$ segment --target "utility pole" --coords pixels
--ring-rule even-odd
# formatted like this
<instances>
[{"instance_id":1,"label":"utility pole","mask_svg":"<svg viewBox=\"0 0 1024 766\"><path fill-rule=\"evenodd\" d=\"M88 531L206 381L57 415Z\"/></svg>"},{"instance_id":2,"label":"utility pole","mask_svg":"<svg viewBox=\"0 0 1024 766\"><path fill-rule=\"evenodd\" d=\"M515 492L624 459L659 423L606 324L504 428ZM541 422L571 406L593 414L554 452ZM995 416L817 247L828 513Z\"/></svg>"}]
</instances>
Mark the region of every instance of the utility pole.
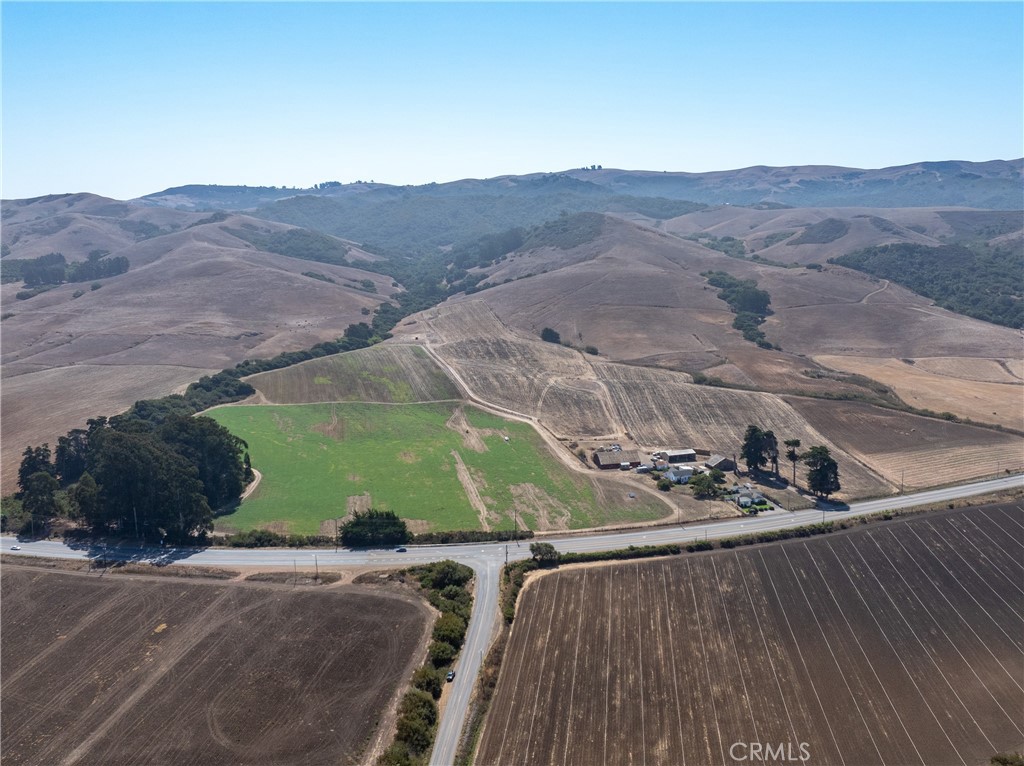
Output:
<instances>
[{"instance_id":1,"label":"utility pole","mask_svg":"<svg viewBox=\"0 0 1024 766\"><path fill-rule=\"evenodd\" d=\"M901 469L901 487L900 494L903 495L904 493L904 485L905 469Z\"/></svg>"},{"instance_id":2,"label":"utility pole","mask_svg":"<svg viewBox=\"0 0 1024 766\"><path fill-rule=\"evenodd\" d=\"M338 528L338 518L334 518L335 532L335 553L339 552L338 551L338 537L339 533Z\"/></svg>"},{"instance_id":3,"label":"utility pole","mask_svg":"<svg viewBox=\"0 0 1024 766\"><path fill-rule=\"evenodd\" d=\"M318 562L316 553L315 555L314 553L315 573L316 571L315 577L315 581L319 582Z\"/></svg>"},{"instance_id":4,"label":"utility pole","mask_svg":"<svg viewBox=\"0 0 1024 766\"><path fill-rule=\"evenodd\" d=\"M293 559L293 589L297 583L297 563L296 559Z\"/></svg>"},{"instance_id":5,"label":"utility pole","mask_svg":"<svg viewBox=\"0 0 1024 766\"><path fill-rule=\"evenodd\" d=\"M505 548L505 565L507 568L508 562L508 546L506 543Z\"/></svg>"}]
</instances>

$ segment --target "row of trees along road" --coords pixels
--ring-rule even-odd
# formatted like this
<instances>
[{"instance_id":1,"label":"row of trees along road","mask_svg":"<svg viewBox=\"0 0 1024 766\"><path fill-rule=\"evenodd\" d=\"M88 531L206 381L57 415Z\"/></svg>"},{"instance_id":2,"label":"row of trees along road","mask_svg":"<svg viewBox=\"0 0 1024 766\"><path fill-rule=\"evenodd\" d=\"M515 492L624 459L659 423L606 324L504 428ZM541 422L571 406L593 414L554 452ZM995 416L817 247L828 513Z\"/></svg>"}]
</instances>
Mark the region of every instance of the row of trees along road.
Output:
<instances>
[{"instance_id":1,"label":"row of trees along road","mask_svg":"<svg viewBox=\"0 0 1024 766\"><path fill-rule=\"evenodd\" d=\"M158 423L128 416L88 420L86 429L75 429L59 439L53 456L48 444L25 448L18 475L18 495L33 524L45 528L63 508L69 517L80 520L97 533L116 533L142 540L180 542L203 536L213 528L213 511L235 502L252 475L245 443L210 418L170 415Z\"/></svg>"},{"instance_id":2,"label":"row of trees along road","mask_svg":"<svg viewBox=\"0 0 1024 766\"><path fill-rule=\"evenodd\" d=\"M797 463L802 462L807 466L807 487L813 493L826 498L841 489L838 466L827 447L821 446L812 446L805 452L800 453L801 439L790 439L783 442L787 449L785 455L793 466L793 483L796 484L796 471ZM754 425L748 425L740 452L750 472L762 472L769 464L774 475L779 476L779 446L777 436L770 430L764 430Z\"/></svg>"}]
</instances>

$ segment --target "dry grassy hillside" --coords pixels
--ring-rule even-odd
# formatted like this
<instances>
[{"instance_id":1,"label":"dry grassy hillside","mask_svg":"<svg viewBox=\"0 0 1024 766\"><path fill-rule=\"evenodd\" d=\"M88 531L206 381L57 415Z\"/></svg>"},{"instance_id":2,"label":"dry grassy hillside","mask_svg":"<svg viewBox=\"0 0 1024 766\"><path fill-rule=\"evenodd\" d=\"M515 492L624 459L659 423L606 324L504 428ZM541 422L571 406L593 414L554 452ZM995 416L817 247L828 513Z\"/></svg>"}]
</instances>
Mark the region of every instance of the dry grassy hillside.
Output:
<instances>
[{"instance_id":1,"label":"dry grassy hillside","mask_svg":"<svg viewBox=\"0 0 1024 766\"><path fill-rule=\"evenodd\" d=\"M246 381L256 388L261 401L276 404L359 401L364 402L402 403L459 399L461 393L421 346L381 344L368 348L312 360L288 367L247 377Z\"/></svg>"},{"instance_id":2,"label":"dry grassy hillside","mask_svg":"<svg viewBox=\"0 0 1024 766\"><path fill-rule=\"evenodd\" d=\"M66 284L26 300L13 300L18 285L4 285L3 306L3 491L10 491L20 452L29 444L51 442L70 428L82 426L88 417L118 412L139 399L167 394L199 377L249 358L266 357L339 337L349 324L361 321L392 292L391 278L353 268L313 262L262 251L225 230L249 226L272 232L293 228L235 216L200 224L204 215L157 208L139 208L89 195L75 196L5 204L4 240L15 259L60 249L69 261L85 259L88 251L107 242L113 255L128 257L130 268L125 274L100 280L101 288L92 290L89 283ZM106 241L93 236L91 225L108 232L121 231L123 221L143 221L171 232L116 245L113 232ZM56 218L73 218L78 222L50 235L39 231ZM361 289L364 278L373 281L376 294ZM303 275L312 271L334 282Z\"/></svg>"},{"instance_id":3,"label":"dry grassy hillside","mask_svg":"<svg viewBox=\"0 0 1024 766\"><path fill-rule=\"evenodd\" d=\"M838 266L787 268L730 256L711 247L716 242L681 239L631 222L607 217L601 237L571 250L543 249L513 254L496 266L486 283L496 285L470 297L487 303L503 322L528 336L538 336L543 327L551 327L574 346L594 346L608 359L712 375L732 384L779 393L792 392L862 396L871 394L857 379L830 371L814 360L818 355L925 358L954 356L1011 359L1019 357L1019 332L954 314L899 286ZM853 247L892 241L893 235L880 216L869 217L864 210L752 210L727 207L691 214L668 224L724 233L747 227L752 239L765 236L758 227L790 226L796 237L795 223L811 225L843 213L850 232L832 244ZM734 315L700 273L719 269L742 279L753 279L771 295L773 314L761 329L782 351L759 349L731 327ZM806 261L817 262L828 258L830 244L788 247L783 242L761 252L785 246L790 251L818 248ZM874 211L901 216L900 230L916 242L929 239L905 227L915 219L909 211ZM919 215L940 237L946 211L924 210ZM858 230L865 236L849 241Z\"/></svg>"}]
</instances>

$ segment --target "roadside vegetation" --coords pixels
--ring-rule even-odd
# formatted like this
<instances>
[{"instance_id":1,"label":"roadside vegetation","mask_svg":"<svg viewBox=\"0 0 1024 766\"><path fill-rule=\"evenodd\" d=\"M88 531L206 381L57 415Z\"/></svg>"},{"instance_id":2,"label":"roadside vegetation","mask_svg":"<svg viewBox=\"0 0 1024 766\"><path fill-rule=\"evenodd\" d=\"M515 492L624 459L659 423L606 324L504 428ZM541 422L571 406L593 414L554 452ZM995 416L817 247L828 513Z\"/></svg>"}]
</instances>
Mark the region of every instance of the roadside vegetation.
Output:
<instances>
[{"instance_id":1,"label":"roadside vegetation","mask_svg":"<svg viewBox=\"0 0 1024 766\"><path fill-rule=\"evenodd\" d=\"M405 569L398 577L407 577L418 584L428 602L440 613L434 625L426 662L413 673L412 687L400 701L394 741L377 760L377 766L420 766L426 763L436 734L439 717L436 701L441 697L447 674L456 661L463 644L473 605L473 597L469 589L474 574L470 567L448 560Z\"/></svg>"}]
</instances>

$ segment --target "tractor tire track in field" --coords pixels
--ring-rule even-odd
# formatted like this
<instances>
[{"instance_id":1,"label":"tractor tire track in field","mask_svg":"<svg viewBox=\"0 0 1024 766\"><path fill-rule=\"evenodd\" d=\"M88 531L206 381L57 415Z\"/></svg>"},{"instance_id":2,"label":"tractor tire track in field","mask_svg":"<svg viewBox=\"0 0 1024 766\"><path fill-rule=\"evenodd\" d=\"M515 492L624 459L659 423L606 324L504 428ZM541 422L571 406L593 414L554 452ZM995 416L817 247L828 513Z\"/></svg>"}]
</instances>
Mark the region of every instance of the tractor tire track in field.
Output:
<instances>
[{"instance_id":1,"label":"tractor tire track in field","mask_svg":"<svg viewBox=\"0 0 1024 766\"><path fill-rule=\"evenodd\" d=\"M183 634L169 644L165 644L157 668L149 673L147 678L141 683L95 726L87 737L61 761L61 766L71 766L87 754L94 744L98 741L130 711L140 699L172 670L187 652L229 620L235 619L236 615L230 612L215 619L222 603L230 599L231 591L226 590L205 608L197 620L198 632ZM49 754L44 752L43 757Z\"/></svg>"},{"instance_id":2,"label":"tractor tire track in field","mask_svg":"<svg viewBox=\"0 0 1024 766\"><path fill-rule=\"evenodd\" d=\"M456 450L452 450L450 454L454 458L457 477L466 493L469 503L477 513L483 531L490 531L489 516L488 510L472 477L469 470Z\"/></svg>"}]
</instances>

